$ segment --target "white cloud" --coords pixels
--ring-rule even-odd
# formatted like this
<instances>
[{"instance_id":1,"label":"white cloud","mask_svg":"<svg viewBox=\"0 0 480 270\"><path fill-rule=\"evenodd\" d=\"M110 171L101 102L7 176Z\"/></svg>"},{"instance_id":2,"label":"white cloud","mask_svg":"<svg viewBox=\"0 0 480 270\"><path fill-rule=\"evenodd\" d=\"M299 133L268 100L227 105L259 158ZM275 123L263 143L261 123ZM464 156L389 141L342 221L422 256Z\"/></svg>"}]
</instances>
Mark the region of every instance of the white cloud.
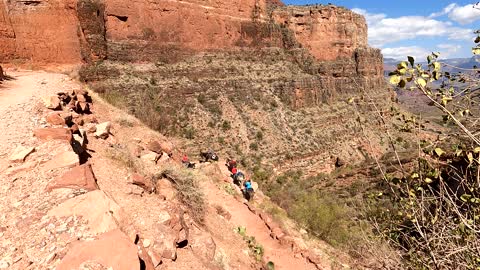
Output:
<instances>
[{"instance_id":1,"label":"white cloud","mask_svg":"<svg viewBox=\"0 0 480 270\"><path fill-rule=\"evenodd\" d=\"M429 17L430 18L434 18L442 16L448 14L455 8L458 6L456 3L451 3L453 4L450 4L446 7L440 12L436 13L432 13Z\"/></svg>"},{"instance_id":2,"label":"white cloud","mask_svg":"<svg viewBox=\"0 0 480 270\"><path fill-rule=\"evenodd\" d=\"M360 9L354 9L354 11L365 16L369 29L368 31L370 44L376 47L383 47L387 44L405 40L409 40L417 38L430 37L444 37L451 40L472 40L474 36L473 34L473 30L470 29L453 26L451 22L437 20L430 17L418 16L405 16L394 18L390 18L383 14L371 14L364 10ZM449 6L441 12L453 11L454 7Z\"/></svg>"},{"instance_id":3,"label":"white cloud","mask_svg":"<svg viewBox=\"0 0 480 270\"><path fill-rule=\"evenodd\" d=\"M461 24L469 24L474 22L478 20L480 20L480 10L478 5L476 9L475 4L467 4L469 5L461 6L455 5L455 7L449 12L448 13L449 18L452 20L457 22Z\"/></svg>"},{"instance_id":4,"label":"white cloud","mask_svg":"<svg viewBox=\"0 0 480 270\"><path fill-rule=\"evenodd\" d=\"M400 61L404 60L405 61L407 60L406 56L413 56L416 60L421 61L425 61L426 57L432 53L432 51L428 49L418 46L402 46L398 47L391 47L382 49L382 53L385 58L392 58ZM446 59L451 57L453 55L458 52L462 49L462 45L454 44L445 43L435 46L437 47L437 51L441 53L440 58Z\"/></svg>"},{"instance_id":5,"label":"white cloud","mask_svg":"<svg viewBox=\"0 0 480 270\"><path fill-rule=\"evenodd\" d=\"M400 61L403 60L407 60L406 56L412 56L417 60L423 61L430 53L431 55L431 51L429 51L424 48L416 46L404 46L406 47L402 47L386 48L382 49L382 54L383 54L385 58L392 58Z\"/></svg>"},{"instance_id":6,"label":"white cloud","mask_svg":"<svg viewBox=\"0 0 480 270\"><path fill-rule=\"evenodd\" d=\"M437 47L439 52L441 52L441 57L444 58L449 58L459 52L463 48L461 45L455 44L438 44Z\"/></svg>"}]
</instances>

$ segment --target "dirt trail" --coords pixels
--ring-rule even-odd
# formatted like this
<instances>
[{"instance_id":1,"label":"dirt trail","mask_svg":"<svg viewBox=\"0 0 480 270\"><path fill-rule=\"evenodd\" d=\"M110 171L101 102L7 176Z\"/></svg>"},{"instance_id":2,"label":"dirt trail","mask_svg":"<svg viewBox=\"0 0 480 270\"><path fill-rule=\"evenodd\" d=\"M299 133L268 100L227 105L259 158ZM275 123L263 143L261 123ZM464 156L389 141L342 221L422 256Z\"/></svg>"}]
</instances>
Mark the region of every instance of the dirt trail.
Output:
<instances>
[{"instance_id":1,"label":"dirt trail","mask_svg":"<svg viewBox=\"0 0 480 270\"><path fill-rule=\"evenodd\" d=\"M264 259L266 262L271 261L275 263L275 269L282 269L286 270L297 269L303 269L307 270L312 269L317 269L314 265L308 262L299 254L295 254L288 248L282 245L270 236L270 231L263 220L257 215L251 212L245 204L237 199L233 196L220 189L212 182L204 182L203 184L208 200L212 204L217 204L223 206L231 215L230 222L236 225L245 227L248 236L254 236L258 243L264 247ZM226 167L218 164L222 173L225 177L229 177L229 173Z\"/></svg>"},{"instance_id":2,"label":"dirt trail","mask_svg":"<svg viewBox=\"0 0 480 270\"><path fill-rule=\"evenodd\" d=\"M16 79L5 82L0 89L0 161L0 254L5 254L0 259L0 263L5 262L10 264L10 269L25 269L29 266L34 268L57 264L60 260L55 254L65 254L68 248L68 239L52 241L47 233L47 229L53 226L44 216L53 207L70 196L70 192L46 193L45 187L55 175L41 171L39 164L49 160L55 154L65 150L63 146L53 143L40 142L32 136L32 131L44 124L45 109L41 102L41 97L81 87L78 83L61 74L41 72L22 71L8 73ZM233 269L247 269L250 260L244 252L245 244L231 229L238 226L246 227L248 236L254 236L258 243L264 247L264 261L271 261L275 263L275 269L317 269L314 265L271 237L269 229L261 218L250 211L246 205L217 186L214 181L203 181L203 187L210 206L219 205L223 207L232 215L228 222L214 214L208 217L214 226L212 233L218 249L228 254L226 263ZM135 228L140 235L156 238L155 231L172 202L161 201L155 194L140 196L133 194L129 182L130 171L126 167L114 162L103 153L112 149L106 141L92 139L88 148L95 150L91 162L101 190L111 196L125 211L132 221ZM133 144L135 135L141 134L146 137L156 134L135 120L126 126L117 124L115 119L119 117L124 121L125 117L122 112L97 102L95 114L101 121L112 121L115 145ZM35 146L36 150L25 163L33 166L12 176L6 173L8 168L12 168L7 159L10 154L18 145ZM180 249L176 262L164 263L160 269L210 269L209 262L203 267L189 249ZM221 174L228 178L228 170L219 164Z\"/></svg>"}]
</instances>

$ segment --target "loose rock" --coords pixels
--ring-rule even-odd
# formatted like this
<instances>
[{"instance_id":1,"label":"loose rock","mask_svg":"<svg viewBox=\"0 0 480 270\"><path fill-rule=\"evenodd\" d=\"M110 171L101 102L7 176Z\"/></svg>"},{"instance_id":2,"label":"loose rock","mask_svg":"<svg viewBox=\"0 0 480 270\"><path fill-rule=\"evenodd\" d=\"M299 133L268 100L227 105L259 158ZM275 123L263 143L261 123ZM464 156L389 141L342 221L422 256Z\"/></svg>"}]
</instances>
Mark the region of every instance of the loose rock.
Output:
<instances>
[{"instance_id":1,"label":"loose rock","mask_svg":"<svg viewBox=\"0 0 480 270\"><path fill-rule=\"evenodd\" d=\"M54 169L67 168L71 168L76 166L79 165L79 158L77 154L75 152L71 151L67 151L57 155L51 160L44 164L43 169L45 171L53 170Z\"/></svg>"},{"instance_id":2,"label":"loose rock","mask_svg":"<svg viewBox=\"0 0 480 270\"><path fill-rule=\"evenodd\" d=\"M64 140L68 142L71 142L72 138L72 133L70 129L66 128L42 128L34 130L34 136L42 140Z\"/></svg>"},{"instance_id":3,"label":"loose rock","mask_svg":"<svg viewBox=\"0 0 480 270\"><path fill-rule=\"evenodd\" d=\"M30 147L18 146L14 151L10 157L9 156L9 161L15 163L20 163L25 161L26 157L35 151L35 147Z\"/></svg>"},{"instance_id":4,"label":"loose rock","mask_svg":"<svg viewBox=\"0 0 480 270\"><path fill-rule=\"evenodd\" d=\"M103 122L105 123L98 124L96 127L96 129L95 136L99 138L105 139L109 136L110 132L111 124L110 122Z\"/></svg>"},{"instance_id":5,"label":"loose rock","mask_svg":"<svg viewBox=\"0 0 480 270\"><path fill-rule=\"evenodd\" d=\"M101 235L98 240L83 242L79 242L73 245L67 254L62 260L56 269L59 270L63 270L78 269L83 262L96 262L106 267L110 267L116 270L140 270L140 264L137 253L137 248L124 233L117 229Z\"/></svg>"},{"instance_id":6,"label":"loose rock","mask_svg":"<svg viewBox=\"0 0 480 270\"><path fill-rule=\"evenodd\" d=\"M53 96L44 97L43 100L46 107L47 108L52 110L56 110L61 108L61 102L58 96L55 95Z\"/></svg>"},{"instance_id":7,"label":"loose rock","mask_svg":"<svg viewBox=\"0 0 480 270\"><path fill-rule=\"evenodd\" d=\"M72 169L61 176L56 178L47 186L46 190L50 192L51 190L60 188L83 189L88 191L92 191L98 189L97 181L90 164L83 164Z\"/></svg>"}]
</instances>

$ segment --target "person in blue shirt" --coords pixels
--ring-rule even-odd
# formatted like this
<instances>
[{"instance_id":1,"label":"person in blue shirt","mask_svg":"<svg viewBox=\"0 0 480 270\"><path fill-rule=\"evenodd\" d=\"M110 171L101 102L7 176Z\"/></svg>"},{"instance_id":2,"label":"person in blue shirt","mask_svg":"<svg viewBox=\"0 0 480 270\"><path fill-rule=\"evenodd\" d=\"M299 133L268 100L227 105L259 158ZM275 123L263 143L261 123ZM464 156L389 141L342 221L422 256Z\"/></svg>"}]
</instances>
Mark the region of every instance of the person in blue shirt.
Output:
<instances>
[{"instance_id":1,"label":"person in blue shirt","mask_svg":"<svg viewBox=\"0 0 480 270\"><path fill-rule=\"evenodd\" d=\"M249 179L247 179L244 184L244 190L243 190L245 198L249 201L252 199L253 199L254 191L251 180Z\"/></svg>"}]
</instances>

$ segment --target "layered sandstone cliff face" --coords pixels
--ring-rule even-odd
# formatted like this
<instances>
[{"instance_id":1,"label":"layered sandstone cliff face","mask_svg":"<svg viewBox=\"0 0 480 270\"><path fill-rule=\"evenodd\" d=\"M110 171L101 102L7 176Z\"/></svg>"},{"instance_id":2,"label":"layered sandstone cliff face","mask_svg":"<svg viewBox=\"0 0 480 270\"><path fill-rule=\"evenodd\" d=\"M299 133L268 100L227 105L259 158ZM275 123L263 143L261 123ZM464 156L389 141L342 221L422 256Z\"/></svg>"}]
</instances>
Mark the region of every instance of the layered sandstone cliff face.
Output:
<instances>
[{"instance_id":1,"label":"layered sandstone cliff face","mask_svg":"<svg viewBox=\"0 0 480 270\"><path fill-rule=\"evenodd\" d=\"M76 8L76 4L74 0L47 0L29 1L12 0L8 1L0 1L0 62L9 62L13 60L27 61L34 64L45 63L80 63L80 38Z\"/></svg>"},{"instance_id":2,"label":"layered sandstone cliff face","mask_svg":"<svg viewBox=\"0 0 480 270\"><path fill-rule=\"evenodd\" d=\"M325 61L333 61L339 58L351 58L357 48L367 47L367 26L364 17L349 10L330 5L326 6L320 5L314 6L295 6L279 7L274 10L272 14L273 19L276 23L285 25L293 31L297 40L315 56L318 60Z\"/></svg>"},{"instance_id":3,"label":"layered sandstone cliff face","mask_svg":"<svg viewBox=\"0 0 480 270\"><path fill-rule=\"evenodd\" d=\"M163 0L151 1L135 0L131 1L117 0L42 0L33 1L14 0L10 1L0 1L0 54L2 62L14 59L28 61L34 64L57 63L80 63L84 60L103 58L132 61L145 60L154 60L155 56L168 54L170 50L177 50L197 52L215 49L232 49L241 41L246 41L245 45L249 45L253 41L244 36L246 30L254 28L251 23L264 21L266 17L267 4L265 0L232 0L228 1L206 0Z\"/></svg>"}]
</instances>

